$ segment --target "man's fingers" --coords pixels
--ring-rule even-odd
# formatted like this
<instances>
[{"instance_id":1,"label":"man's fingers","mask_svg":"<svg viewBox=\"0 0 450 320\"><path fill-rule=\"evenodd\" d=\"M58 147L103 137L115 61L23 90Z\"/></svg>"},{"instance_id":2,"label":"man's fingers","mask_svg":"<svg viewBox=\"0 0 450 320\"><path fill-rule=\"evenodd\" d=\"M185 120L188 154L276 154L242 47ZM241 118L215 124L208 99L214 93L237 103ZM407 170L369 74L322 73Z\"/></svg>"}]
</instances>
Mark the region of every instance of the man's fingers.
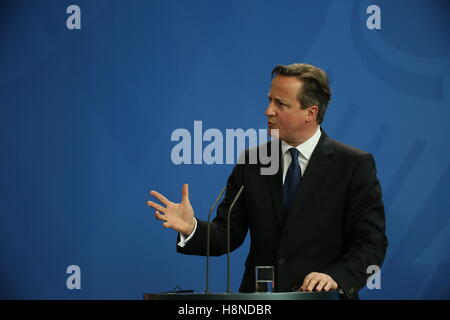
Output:
<instances>
[{"instance_id":1,"label":"man's fingers","mask_svg":"<svg viewBox=\"0 0 450 320\"><path fill-rule=\"evenodd\" d=\"M155 218L162 221L166 222L166 217L159 212L160 211L155 211Z\"/></svg>"},{"instance_id":2,"label":"man's fingers","mask_svg":"<svg viewBox=\"0 0 450 320\"><path fill-rule=\"evenodd\" d=\"M331 285L331 289L333 290L337 290L339 286L335 281L332 281Z\"/></svg>"},{"instance_id":3,"label":"man's fingers","mask_svg":"<svg viewBox=\"0 0 450 320\"><path fill-rule=\"evenodd\" d=\"M317 285L315 290L321 292L319 291L323 291L322 290L328 282L326 281L328 280L323 279L322 280L321 279Z\"/></svg>"},{"instance_id":4,"label":"man's fingers","mask_svg":"<svg viewBox=\"0 0 450 320\"><path fill-rule=\"evenodd\" d=\"M307 289L307 287L309 283L313 277L314 275L314 273L309 273L311 274L308 274L305 278L303 283L300 288L300 291L306 291Z\"/></svg>"},{"instance_id":5,"label":"man's fingers","mask_svg":"<svg viewBox=\"0 0 450 320\"><path fill-rule=\"evenodd\" d=\"M320 280L316 278L312 278L307 286L306 290L309 291L313 291L319 281Z\"/></svg>"},{"instance_id":6,"label":"man's fingers","mask_svg":"<svg viewBox=\"0 0 450 320\"><path fill-rule=\"evenodd\" d=\"M324 290L325 291L334 290L338 288L337 284L329 275L321 273L313 272L306 276L303 283L299 289L298 291L312 291L315 289L316 291L320 291Z\"/></svg>"},{"instance_id":7,"label":"man's fingers","mask_svg":"<svg viewBox=\"0 0 450 320\"><path fill-rule=\"evenodd\" d=\"M150 194L155 197L160 201L167 206L168 205L172 202L170 201L165 197L161 194L159 192L155 191L151 190L153 191L150 191Z\"/></svg>"},{"instance_id":8,"label":"man's fingers","mask_svg":"<svg viewBox=\"0 0 450 320\"><path fill-rule=\"evenodd\" d=\"M160 212L166 213L166 209L168 208L163 207L160 205L152 201L148 201L147 204L147 205L152 207L157 210L162 211Z\"/></svg>"},{"instance_id":9,"label":"man's fingers","mask_svg":"<svg viewBox=\"0 0 450 320\"><path fill-rule=\"evenodd\" d=\"M328 282L323 289L324 291L328 291L331 290L333 284L332 282Z\"/></svg>"},{"instance_id":10,"label":"man's fingers","mask_svg":"<svg viewBox=\"0 0 450 320\"><path fill-rule=\"evenodd\" d=\"M162 215L159 211L155 211L155 217L159 220L163 221L163 224L162 225L166 228L171 228L172 226L166 219L165 215Z\"/></svg>"},{"instance_id":11,"label":"man's fingers","mask_svg":"<svg viewBox=\"0 0 450 320\"><path fill-rule=\"evenodd\" d=\"M307 285L309 284L309 280L307 280L306 277L302 285L300 286L299 291L306 291Z\"/></svg>"}]
</instances>

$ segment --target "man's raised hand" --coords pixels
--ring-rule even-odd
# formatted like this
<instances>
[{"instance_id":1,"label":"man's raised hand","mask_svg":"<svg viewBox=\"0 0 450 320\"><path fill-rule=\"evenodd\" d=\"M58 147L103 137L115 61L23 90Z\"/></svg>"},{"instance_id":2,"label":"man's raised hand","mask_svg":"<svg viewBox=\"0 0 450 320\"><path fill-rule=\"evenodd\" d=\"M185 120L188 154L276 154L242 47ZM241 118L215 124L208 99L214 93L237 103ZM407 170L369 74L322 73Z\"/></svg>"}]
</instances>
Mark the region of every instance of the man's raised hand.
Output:
<instances>
[{"instance_id":1,"label":"man's raised hand","mask_svg":"<svg viewBox=\"0 0 450 320\"><path fill-rule=\"evenodd\" d=\"M164 206L161 205L152 201L148 201L147 205L155 209L155 217L159 220L163 221L163 225L165 228L169 228L188 236L193 230L195 225L194 218L194 211L189 200L188 185L184 184L182 188L182 199L180 203L175 203L170 201L157 191L150 191L150 194L159 200Z\"/></svg>"}]
</instances>

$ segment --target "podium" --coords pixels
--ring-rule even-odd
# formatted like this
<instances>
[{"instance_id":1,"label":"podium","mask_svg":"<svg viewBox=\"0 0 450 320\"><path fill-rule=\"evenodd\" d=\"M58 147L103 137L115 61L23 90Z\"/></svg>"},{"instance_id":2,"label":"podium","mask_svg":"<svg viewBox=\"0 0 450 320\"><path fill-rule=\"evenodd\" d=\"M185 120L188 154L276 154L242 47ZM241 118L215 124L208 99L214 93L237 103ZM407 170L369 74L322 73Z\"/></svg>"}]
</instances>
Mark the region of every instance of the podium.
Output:
<instances>
[{"instance_id":1,"label":"podium","mask_svg":"<svg viewBox=\"0 0 450 320\"><path fill-rule=\"evenodd\" d=\"M192 300L209 301L232 300L276 300L286 300L290 301L297 300L339 300L339 293L336 291L322 292L291 292L269 293L196 293L144 293L144 300L174 301Z\"/></svg>"}]
</instances>

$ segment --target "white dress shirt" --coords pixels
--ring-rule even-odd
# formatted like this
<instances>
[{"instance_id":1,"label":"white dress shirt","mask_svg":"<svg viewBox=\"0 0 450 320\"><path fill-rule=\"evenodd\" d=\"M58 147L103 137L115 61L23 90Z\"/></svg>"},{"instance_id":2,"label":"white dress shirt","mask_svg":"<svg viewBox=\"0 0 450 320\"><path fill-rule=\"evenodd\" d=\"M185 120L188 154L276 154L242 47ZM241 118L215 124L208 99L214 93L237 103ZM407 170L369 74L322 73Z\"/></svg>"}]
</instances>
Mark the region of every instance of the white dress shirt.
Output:
<instances>
[{"instance_id":1,"label":"white dress shirt","mask_svg":"<svg viewBox=\"0 0 450 320\"><path fill-rule=\"evenodd\" d=\"M299 152L298 158L301 169L301 175L303 176L308 164L312 154L316 147L321 136L320 126L318 126L316 133L310 138L306 141L295 147ZM283 185L285 180L286 174L292 160L290 152L287 151L293 147L284 141L282 139L281 144L282 159L283 175ZM194 234L196 230L197 226L197 221L194 217L195 223L194 229L186 239L185 235L180 233L180 240L177 246L184 247Z\"/></svg>"},{"instance_id":2,"label":"white dress shirt","mask_svg":"<svg viewBox=\"0 0 450 320\"><path fill-rule=\"evenodd\" d=\"M301 175L303 176L309 162L311 156L316 147L319 140L321 136L321 131L319 126L317 130L313 136L303 143L295 147L299 152L298 160L300 164L301 170ZM281 144L281 149L283 160L282 158L283 174L283 186L284 184L287 171L292 161L290 152L287 151L293 147L284 141L282 139Z\"/></svg>"}]
</instances>

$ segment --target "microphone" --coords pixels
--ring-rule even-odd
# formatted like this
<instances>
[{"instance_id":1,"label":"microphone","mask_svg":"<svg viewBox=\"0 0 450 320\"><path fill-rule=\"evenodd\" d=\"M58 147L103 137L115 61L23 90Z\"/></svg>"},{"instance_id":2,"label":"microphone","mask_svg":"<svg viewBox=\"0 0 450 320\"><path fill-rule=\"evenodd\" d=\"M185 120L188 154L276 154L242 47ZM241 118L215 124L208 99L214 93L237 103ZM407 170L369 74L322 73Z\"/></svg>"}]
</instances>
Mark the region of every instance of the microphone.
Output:
<instances>
[{"instance_id":1,"label":"microphone","mask_svg":"<svg viewBox=\"0 0 450 320\"><path fill-rule=\"evenodd\" d=\"M209 266L210 246L210 223L211 215L218 202L222 196L226 188L226 186L224 186L221 191L220 193L211 207L208 214L207 223L207 236L206 257L206 278L205 289L205 293L209 293Z\"/></svg>"},{"instance_id":2,"label":"microphone","mask_svg":"<svg viewBox=\"0 0 450 320\"><path fill-rule=\"evenodd\" d=\"M228 211L227 226L227 289L226 293L231 293L230 284L230 217L231 211L239 197L242 192L244 188L244 185L242 185L239 190L230 206L230 207Z\"/></svg>"}]
</instances>

